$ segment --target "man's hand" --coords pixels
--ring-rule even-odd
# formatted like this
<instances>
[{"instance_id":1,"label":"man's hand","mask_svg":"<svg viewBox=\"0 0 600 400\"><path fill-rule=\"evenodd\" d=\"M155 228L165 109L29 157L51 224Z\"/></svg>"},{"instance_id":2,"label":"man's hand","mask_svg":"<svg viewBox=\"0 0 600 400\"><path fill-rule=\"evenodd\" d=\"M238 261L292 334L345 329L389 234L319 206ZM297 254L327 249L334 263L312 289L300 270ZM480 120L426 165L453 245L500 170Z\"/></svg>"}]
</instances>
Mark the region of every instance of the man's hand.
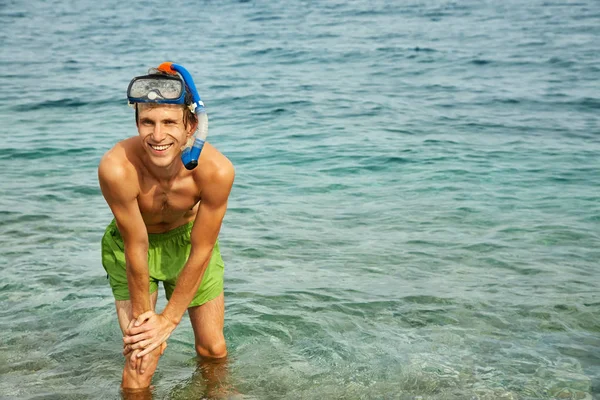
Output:
<instances>
[{"instance_id":1,"label":"man's hand","mask_svg":"<svg viewBox=\"0 0 600 400\"><path fill-rule=\"evenodd\" d=\"M153 311L147 311L131 322L125 332L126 336L123 339L124 345L127 352L134 351L131 358L139 358L143 357L155 349L167 340L177 325L161 314L157 314ZM134 350L142 350L137 352Z\"/></svg>"},{"instance_id":2,"label":"man's hand","mask_svg":"<svg viewBox=\"0 0 600 400\"><path fill-rule=\"evenodd\" d=\"M126 358L130 354L131 354L129 358L130 368L137 370L140 375L144 373L152 355L146 355L139 359L137 356L141 350L132 350L129 344L124 344L123 354ZM161 344L160 352L161 357L168 345L166 341ZM130 325L134 324L132 322Z\"/></svg>"}]
</instances>

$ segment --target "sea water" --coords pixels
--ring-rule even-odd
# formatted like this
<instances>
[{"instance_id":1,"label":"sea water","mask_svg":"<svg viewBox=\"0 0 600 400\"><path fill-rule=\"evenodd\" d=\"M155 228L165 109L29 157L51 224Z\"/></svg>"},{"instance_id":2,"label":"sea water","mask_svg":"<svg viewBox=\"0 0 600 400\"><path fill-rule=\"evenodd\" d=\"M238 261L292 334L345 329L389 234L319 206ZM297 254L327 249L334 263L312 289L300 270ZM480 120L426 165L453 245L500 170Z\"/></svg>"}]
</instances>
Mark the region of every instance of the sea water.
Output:
<instances>
[{"instance_id":1,"label":"sea water","mask_svg":"<svg viewBox=\"0 0 600 400\"><path fill-rule=\"evenodd\" d=\"M254 399L589 399L600 396L600 9L596 1L443 1L197 1L166 2L9 1L0 3L0 130L0 397L21 399L118 398L123 357L112 295L100 259L100 239L112 216L97 185L97 166L101 156L118 141L136 134L133 112L125 103L128 80L165 61L176 61L191 71L210 118L209 141L233 162L237 174L219 240L225 262L226 336L229 351L227 381L233 391ZM191 326L186 318L172 336L153 383L155 398L196 399L205 395L206 385L195 359ZM161 292L159 310L166 303Z\"/></svg>"}]
</instances>

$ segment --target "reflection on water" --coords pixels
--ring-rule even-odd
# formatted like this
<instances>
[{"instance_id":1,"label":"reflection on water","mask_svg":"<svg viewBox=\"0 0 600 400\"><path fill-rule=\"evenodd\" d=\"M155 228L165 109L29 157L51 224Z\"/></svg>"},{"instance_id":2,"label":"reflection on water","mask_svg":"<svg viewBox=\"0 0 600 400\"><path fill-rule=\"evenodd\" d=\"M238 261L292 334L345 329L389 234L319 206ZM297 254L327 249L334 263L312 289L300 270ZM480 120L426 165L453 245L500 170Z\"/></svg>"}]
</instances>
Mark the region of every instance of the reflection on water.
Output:
<instances>
[{"instance_id":1,"label":"reflection on water","mask_svg":"<svg viewBox=\"0 0 600 400\"><path fill-rule=\"evenodd\" d=\"M152 400L153 396L152 395L153 385L152 387L141 389L131 389L121 388L121 398L124 400Z\"/></svg>"},{"instance_id":2,"label":"reflection on water","mask_svg":"<svg viewBox=\"0 0 600 400\"><path fill-rule=\"evenodd\" d=\"M172 399L236 399L243 398L229 381L229 358L227 357L220 359L206 359L199 357L196 360L196 367L190 378L178 384L171 392L168 397ZM156 394L155 385L151 385L148 389L121 389L121 396L122 400L150 400L157 397Z\"/></svg>"},{"instance_id":3,"label":"reflection on water","mask_svg":"<svg viewBox=\"0 0 600 400\"><path fill-rule=\"evenodd\" d=\"M229 368L230 364L229 357L218 359L207 359L198 357L196 368L189 380L175 387L171 394L171 398L180 399L230 399L237 398L238 393L229 380Z\"/></svg>"}]
</instances>

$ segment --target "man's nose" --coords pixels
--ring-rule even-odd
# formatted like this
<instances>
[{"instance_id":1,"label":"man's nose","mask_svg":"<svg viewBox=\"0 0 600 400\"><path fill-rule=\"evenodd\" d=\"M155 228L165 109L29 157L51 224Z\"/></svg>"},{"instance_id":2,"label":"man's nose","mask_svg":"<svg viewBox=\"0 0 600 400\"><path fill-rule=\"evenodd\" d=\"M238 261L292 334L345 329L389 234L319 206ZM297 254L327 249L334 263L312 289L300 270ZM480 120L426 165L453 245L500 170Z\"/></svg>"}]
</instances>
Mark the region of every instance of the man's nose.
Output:
<instances>
[{"instance_id":1,"label":"man's nose","mask_svg":"<svg viewBox=\"0 0 600 400\"><path fill-rule=\"evenodd\" d=\"M166 134L164 130L162 128L161 124L156 124L154 127L152 134L153 141L160 142L166 137Z\"/></svg>"}]
</instances>

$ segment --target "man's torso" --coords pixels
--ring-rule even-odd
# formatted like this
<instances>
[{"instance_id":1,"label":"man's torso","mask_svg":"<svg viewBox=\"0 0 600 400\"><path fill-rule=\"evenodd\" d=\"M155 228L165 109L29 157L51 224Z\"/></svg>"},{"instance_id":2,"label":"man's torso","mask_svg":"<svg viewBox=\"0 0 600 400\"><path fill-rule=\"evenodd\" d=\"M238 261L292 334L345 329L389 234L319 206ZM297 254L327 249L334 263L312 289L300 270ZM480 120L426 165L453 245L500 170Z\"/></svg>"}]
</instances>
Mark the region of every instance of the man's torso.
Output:
<instances>
[{"instance_id":1,"label":"man's torso","mask_svg":"<svg viewBox=\"0 0 600 400\"><path fill-rule=\"evenodd\" d=\"M185 224L194 219L198 211L200 198L199 193L200 190L191 175L176 178L173 182L168 185L163 184L152 177L138 172L138 181L140 192L137 200L141 213L149 233L159 233L168 231Z\"/></svg>"},{"instance_id":2,"label":"man's torso","mask_svg":"<svg viewBox=\"0 0 600 400\"><path fill-rule=\"evenodd\" d=\"M168 181L159 179L151 174L142 161L143 155L139 148L138 137L132 137L119 143L110 151L115 151L120 155L119 159L132 171L130 182L123 182L129 185L137 185L138 191L137 202L148 233L161 233L169 231L192 221L196 216L199 207L201 190L198 177L194 175L194 171L189 171L182 167L176 175ZM211 152L216 150L206 148ZM212 147L207 144L206 147Z\"/></svg>"}]
</instances>

